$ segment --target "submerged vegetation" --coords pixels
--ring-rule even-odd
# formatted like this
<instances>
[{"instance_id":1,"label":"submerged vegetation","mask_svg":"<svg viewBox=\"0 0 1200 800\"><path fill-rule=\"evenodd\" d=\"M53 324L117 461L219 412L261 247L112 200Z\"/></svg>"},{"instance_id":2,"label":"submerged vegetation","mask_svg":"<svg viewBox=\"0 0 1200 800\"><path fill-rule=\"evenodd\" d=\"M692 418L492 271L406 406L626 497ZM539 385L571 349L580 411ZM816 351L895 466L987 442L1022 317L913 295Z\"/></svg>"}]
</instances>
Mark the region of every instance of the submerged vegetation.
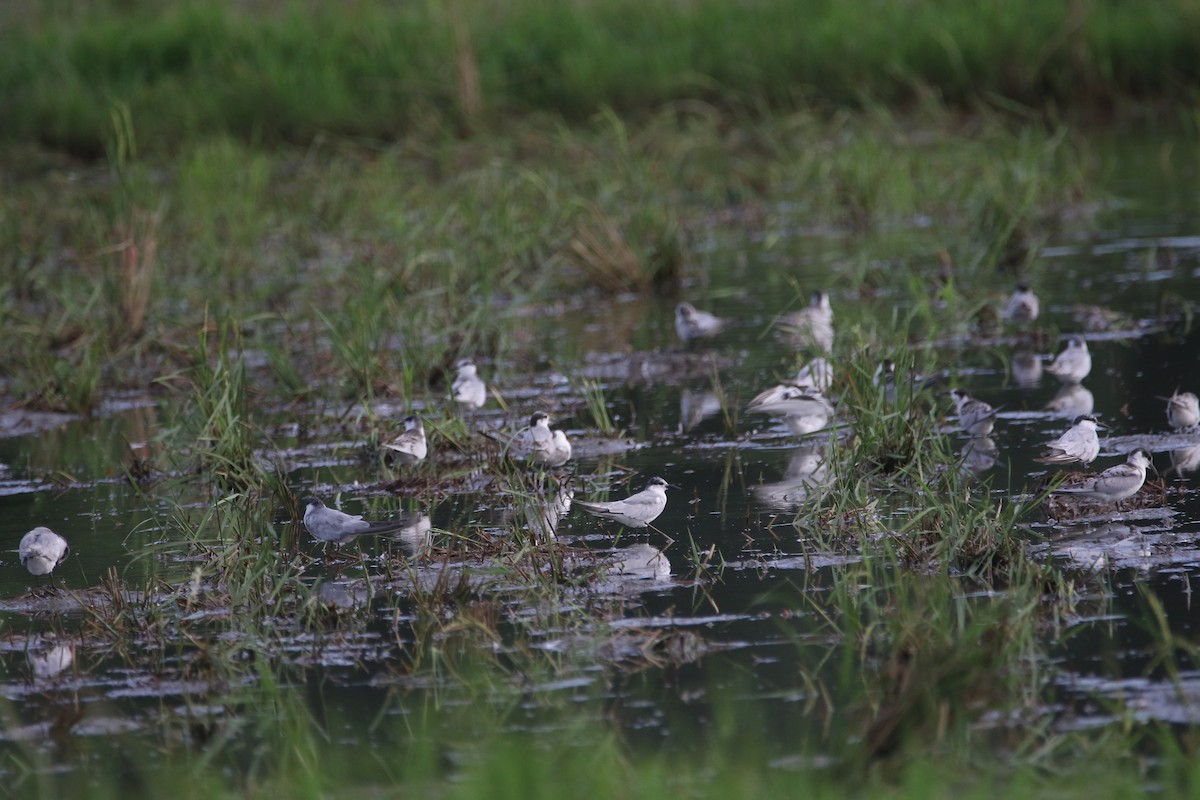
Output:
<instances>
[{"instance_id":1,"label":"submerged vegetation","mask_svg":"<svg viewBox=\"0 0 1200 800\"><path fill-rule=\"evenodd\" d=\"M161 3L140 0L0 10L0 281L8 346L0 358L7 407L51 419L113 420L132 397L145 414L114 450L25 470L139 509L128 560L6 601L0 655L23 656L0 698L0 768L13 791L33 796L366 796L401 788L437 797L561 796L564 776L597 797L758 796L769 793L1020 796L1187 791L1195 738L1115 704L1102 725L1072 725L1074 696L1056 684L1055 649L1087 615L1104 618L1106 579L1030 557L1030 521L1047 495L996 490L986 436L964 441L948 430L941 379L1003 339L996 303L1019 277L1054 284L1038 252L1062 231L1086 232L1104 201L1090 144L1058 112L1192 97L1199 61L1195 3L816 3L803 14L789 3L646 2L389 4ZM739 418L751 380L789 375L811 355L779 344L769 323L820 287L835 298L837 425L799 442L788 481L767 484L738 453L772 438ZM668 497L676 517L647 543L628 532L556 538L574 492L639 489L640 447L659 447L673 471L708 470ZM576 422L576 469L526 471L493 443L537 409ZM746 305L758 301L736 355L673 341L670 308L683 297ZM397 525L389 536L322 548L302 532L303 497L312 493ZM1146 597L1155 657L1145 672L1178 683L1197 654ZM381 446L410 411L423 418L432 457L414 466L391 463ZM472 357L488 379L488 409L464 411L448 399L454 363ZM698 385L675 430L646 415L648 393ZM883 358L898 365L891 396L872 375ZM1166 300L1162 319L1191 324L1186 301ZM729 495L754 491L766 499L744 517ZM752 555L727 550L705 519ZM694 430L709 415L722 433Z\"/></svg>"}]
</instances>

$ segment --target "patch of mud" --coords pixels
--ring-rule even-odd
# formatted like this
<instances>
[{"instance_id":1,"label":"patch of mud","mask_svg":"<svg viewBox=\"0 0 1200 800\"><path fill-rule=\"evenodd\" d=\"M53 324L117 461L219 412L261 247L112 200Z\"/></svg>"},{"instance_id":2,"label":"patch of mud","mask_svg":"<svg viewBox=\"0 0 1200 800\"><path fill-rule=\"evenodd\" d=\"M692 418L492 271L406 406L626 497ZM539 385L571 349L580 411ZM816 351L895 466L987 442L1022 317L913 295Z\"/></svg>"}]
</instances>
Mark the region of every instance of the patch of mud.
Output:
<instances>
[{"instance_id":1,"label":"patch of mud","mask_svg":"<svg viewBox=\"0 0 1200 800\"><path fill-rule=\"evenodd\" d=\"M7 599L0 599L0 612L12 612L30 615L43 614L78 614L89 610L106 608L114 604L114 598L111 590L100 588L77 590L69 590L48 586L34 589L15 598ZM147 596L144 592L122 590L120 600L120 604L138 604L146 601Z\"/></svg>"}]
</instances>

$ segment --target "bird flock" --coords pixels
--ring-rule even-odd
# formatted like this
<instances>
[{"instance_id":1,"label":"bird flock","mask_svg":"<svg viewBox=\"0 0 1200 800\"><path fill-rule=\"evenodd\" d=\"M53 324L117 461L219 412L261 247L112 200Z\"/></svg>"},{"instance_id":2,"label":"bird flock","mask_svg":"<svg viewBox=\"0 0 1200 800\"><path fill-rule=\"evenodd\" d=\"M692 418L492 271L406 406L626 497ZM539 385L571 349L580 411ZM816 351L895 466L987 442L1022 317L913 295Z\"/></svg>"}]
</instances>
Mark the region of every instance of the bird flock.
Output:
<instances>
[{"instance_id":1,"label":"bird flock","mask_svg":"<svg viewBox=\"0 0 1200 800\"><path fill-rule=\"evenodd\" d=\"M826 396L834 382L834 368L826 356L832 352L834 339L833 311L828 293L814 292L809 306L777 316L772 324L779 339L796 349L822 353L806 362L791 380L766 389L748 401L745 412L779 419L792 434L803 436L831 427L838 415L834 402ZM1032 385L1045 372L1055 377L1062 387L1047 409L1074 419L1070 427L1054 440L1046 443L1037 461L1054 466L1090 465L1101 453L1093 396L1081 385L1092 369L1092 357L1083 337L1068 336L1065 348L1048 363L1032 352L1017 353L1012 360L1012 374L1017 385ZM667 506L667 488L676 488L660 477L651 477L643 490L623 499L604 502L572 501L573 493L564 488L555 494L552 519L545 526L551 534L558 519L574 505L590 514L636 530L651 527ZM499 445L503 456L541 469L561 467L573 458L572 446L564 431L552 429L549 415L540 410L531 415L527 426L511 434L480 431ZM1150 452L1140 447L1127 452L1125 462L1052 490L1059 497L1113 503L1132 497L1140 490L1153 463ZM317 542L340 545L363 535L394 532L405 522L374 523L327 506L317 497L308 498L302 523ZM949 390L959 428L973 438L963 453L964 461L979 460L986 466L994 462L995 445L989 438L997 422L998 409L958 387ZM71 553L66 539L45 527L36 527L22 538L18 551L21 564L34 576L48 576ZM732 326L731 321L682 301L675 308L675 331L684 346L720 335ZM402 419L403 431L382 446L400 464L409 467L425 460L429 451L423 420L412 413ZM462 359L455 363L456 375L450 387L450 398L467 413L482 408L488 401L488 388L472 359ZM1200 426L1200 403L1194 393L1176 390L1165 400L1167 422L1174 431L1191 431ZM1040 301L1029 285L1019 284L1000 311L1001 320L1012 325L1029 326L1039 318ZM876 369L871 381L890 404L896 401L896 366L885 359ZM929 387L936 379L912 378L913 388Z\"/></svg>"}]
</instances>

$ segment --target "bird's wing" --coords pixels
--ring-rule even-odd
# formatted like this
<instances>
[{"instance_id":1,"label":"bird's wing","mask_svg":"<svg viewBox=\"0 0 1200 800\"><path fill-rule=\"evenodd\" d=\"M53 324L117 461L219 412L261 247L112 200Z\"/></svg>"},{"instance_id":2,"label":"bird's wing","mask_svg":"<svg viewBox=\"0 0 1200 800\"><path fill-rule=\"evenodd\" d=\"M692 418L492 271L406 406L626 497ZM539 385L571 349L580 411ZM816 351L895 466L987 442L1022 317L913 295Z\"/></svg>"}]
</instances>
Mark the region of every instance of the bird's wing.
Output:
<instances>
[{"instance_id":1,"label":"bird's wing","mask_svg":"<svg viewBox=\"0 0 1200 800\"><path fill-rule=\"evenodd\" d=\"M1106 493L1115 493L1126 488L1131 484L1140 480L1144 481L1144 472L1129 464L1122 464L1111 468L1102 473L1095 479L1095 486L1097 490Z\"/></svg>"}]
</instances>

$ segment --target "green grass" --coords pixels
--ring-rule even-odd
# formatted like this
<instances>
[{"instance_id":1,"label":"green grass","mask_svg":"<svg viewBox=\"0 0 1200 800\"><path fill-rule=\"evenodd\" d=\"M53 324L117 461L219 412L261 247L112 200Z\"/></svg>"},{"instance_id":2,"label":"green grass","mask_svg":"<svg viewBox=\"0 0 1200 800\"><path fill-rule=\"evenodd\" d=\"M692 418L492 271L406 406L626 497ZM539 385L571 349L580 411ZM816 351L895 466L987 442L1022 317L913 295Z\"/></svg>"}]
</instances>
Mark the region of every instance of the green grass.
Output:
<instances>
[{"instance_id":1,"label":"green grass","mask_svg":"<svg viewBox=\"0 0 1200 800\"><path fill-rule=\"evenodd\" d=\"M234 7L212 2L167 3L139 0L131 3L24 4L4 14L0 44L0 111L8 141L39 141L94 156L113 146L113 113L128 114L142 148L159 149L220 132L249 141L310 141L322 133L387 140L476 129L513 113L548 110L577 121L608 107L623 112L650 112L668 103L698 99L748 107L907 105L932 97L951 104L1106 109L1128 100L1191 100L1200 74L1200 45L1191 33L1200 21L1200 10L1192 0L1172 0L1143 9L1112 0L1057 4L947 1L900 3L758 0L746 3L603 0L566 4L543 0L524 0L503 6L470 0L446 4L397 4L360 0L353 4L265 2Z\"/></svg>"},{"instance_id":2,"label":"green grass","mask_svg":"<svg viewBox=\"0 0 1200 800\"><path fill-rule=\"evenodd\" d=\"M9 289L2 316L16 337L2 360L16 399L42 407L86 412L106 389L141 385L192 366L191 350L209 309L272 367L254 376L256 387L284 403L332 392L348 401L425 395L460 354L505 360L526 348L513 323L531 305L554 303L561 293L634 291L668 293L710 271L705 241L750 227L762 236L770 259L807 264L827 286L900 293L914 299L910 332L967 330L1012 278L996 271L1037 271L1031 254L1091 197L1087 151L1065 130L1012 129L994 115L965 126L943 111L929 107L917 116L898 118L884 112L827 122L807 112L766 118L704 112L682 117L668 112L634 124L608 117L572 130L531 122L502 136L365 150L330 141L302 149L259 150L223 136L186 146L176 158L133 153L59 187L26 177L0 199L0 282ZM891 321L867 316L842 328L849 340L899 346ZM782 297L808 294L812 278L802 272L769 269L762 277ZM720 208L740 214L733 223L720 220ZM926 288L941 280L940 296Z\"/></svg>"}]
</instances>

